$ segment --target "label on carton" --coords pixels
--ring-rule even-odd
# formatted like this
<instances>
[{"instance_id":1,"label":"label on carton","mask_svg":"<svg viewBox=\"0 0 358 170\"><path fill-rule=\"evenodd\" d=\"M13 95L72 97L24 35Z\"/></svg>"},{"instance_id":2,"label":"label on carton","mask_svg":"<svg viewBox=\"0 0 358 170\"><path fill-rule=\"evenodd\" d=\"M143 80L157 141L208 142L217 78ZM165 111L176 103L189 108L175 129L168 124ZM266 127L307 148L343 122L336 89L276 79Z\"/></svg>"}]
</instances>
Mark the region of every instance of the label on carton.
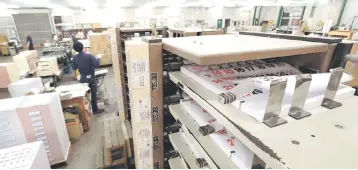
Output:
<instances>
[{"instance_id":1,"label":"label on carton","mask_svg":"<svg viewBox=\"0 0 358 170\"><path fill-rule=\"evenodd\" d=\"M145 73L141 73L143 74L133 75L132 79L133 77L133 83L132 81L133 85L132 83L133 87L131 88L135 89L147 87L149 86L149 76Z\"/></svg>"},{"instance_id":2,"label":"label on carton","mask_svg":"<svg viewBox=\"0 0 358 170\"><path fill-rule=\"evenodd\" d=\"M148 60L133 60L132 63L132 73L133 75L138 74L147 73L149 70L149 65L147 61Z\"/></svg>"},{"instance_id":3,"label":"label on carton","mask_svg":"<svg viewBox=\"0 0 358 170\"><path fill-rule=\"evenodd\" d=\"M132 61L132 81L132 85L134 89L138 88L149 87L149 80L150 82L149 75L149 65L147 60L136 60Z\"/></svg>"},{"instance_id":4,"label":"label on carton","mask_svg":"<svg viewBox=\"0 0 358 170\"><path fill-rule=\"evenodd\" d=\"M138 116L137 121L140 122L145 122L150 123L152 122L151 107L151 101L149 97L146 98L144 97L140 98L135 102L135 104L136 113L138 113Z\"/></svg>"}]
</instances>

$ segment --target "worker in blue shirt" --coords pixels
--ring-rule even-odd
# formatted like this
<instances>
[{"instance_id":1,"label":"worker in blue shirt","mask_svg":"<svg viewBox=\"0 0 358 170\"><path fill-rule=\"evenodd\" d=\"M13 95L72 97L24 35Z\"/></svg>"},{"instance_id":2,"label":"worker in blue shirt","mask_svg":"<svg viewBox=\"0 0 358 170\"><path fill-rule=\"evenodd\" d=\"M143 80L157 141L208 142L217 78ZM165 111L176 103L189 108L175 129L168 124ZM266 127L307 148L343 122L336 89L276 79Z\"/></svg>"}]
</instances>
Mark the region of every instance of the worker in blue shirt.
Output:
<instances>
[{"instance_id":1,"label":"worker in blue shirt","mask_svg":"<svg viewBox=\"0 0 358 170\"><path fill-rule=\"evenodd\" d=\"M29 51L30 50L34 50L34 47L32 37L29 35L27 35L26 40L27 46Z\"/></svg>"},{"instance_id":2,"label":"worker in blue shirt","mask_svg":"<svg viewBox=\"0 0 358 170\"><path fill-rule=\"evenodd\" d=\"M80 73L80 82L83 83L88 83L90 88L91 94L91 100L92 110L95 115L104 111L103 109L98 109L97 102L97 81L95 77L95 68L99 68L99 59L90 54L83 52L83 44L80 42L75 42L73 46L74 50L79 53L74 58L73 56L72 67L75 71L76 70L78 69Z\"/></svg>"}]
</instances>

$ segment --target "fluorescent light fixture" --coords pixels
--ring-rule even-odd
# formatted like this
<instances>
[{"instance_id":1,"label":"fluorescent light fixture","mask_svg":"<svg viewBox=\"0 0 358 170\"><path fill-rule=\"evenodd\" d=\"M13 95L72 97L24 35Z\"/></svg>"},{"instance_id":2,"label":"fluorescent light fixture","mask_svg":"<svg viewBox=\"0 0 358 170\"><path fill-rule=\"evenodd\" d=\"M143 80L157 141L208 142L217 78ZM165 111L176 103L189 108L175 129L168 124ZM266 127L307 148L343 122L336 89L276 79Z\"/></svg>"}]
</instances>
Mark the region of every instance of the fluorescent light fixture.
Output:
<instances>
[{"instance_id":1,"label":"fluorescent light fixture","mask_svg":"<svg viewBox=\"0 0 358 170\"><path fill-rule=\"evenodd\" d=\"M107 0L106 7L109 8L113 9L116 8L121 7L130 6L132 2L132 0L109 0L108 2Z\"/></svg>"},{"instance_id":2,"label":"fluorescent light fixture","mask_svg":"<svg viewBox=\"0 0 358 170\"><path fill-rule=\"evenodd\" d=\"M68 15L72 15L73 13L74 12L70 9L62 5L57 5L56 8L53 8L53 13L55 13L57 15L66 15L64 16Z\"/></svg>"},{"instance_id":3,"label":"fluorescent light fixture","mask_svg":"<svg viewBox=\"0 0 358 170\"><path fill-rule=\"evenodd\" d=\"M97 8L98 6L98 4L93 0L67 0L71 7L78 7L83 8L87 10L91 10Z\"/></svg>"}]
</instances>

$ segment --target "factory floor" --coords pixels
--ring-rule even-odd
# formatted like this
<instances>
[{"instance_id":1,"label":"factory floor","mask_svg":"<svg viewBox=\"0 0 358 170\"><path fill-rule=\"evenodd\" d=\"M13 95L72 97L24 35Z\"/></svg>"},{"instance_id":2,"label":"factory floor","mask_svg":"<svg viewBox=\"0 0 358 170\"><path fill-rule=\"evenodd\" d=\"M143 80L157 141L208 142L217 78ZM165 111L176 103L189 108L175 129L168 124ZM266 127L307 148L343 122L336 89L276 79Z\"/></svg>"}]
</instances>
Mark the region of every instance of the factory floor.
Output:
<instances>
[{"instance_id":1,"label":"factory floor","mask_svg":"<svg viewBox=\"0 0 358 170\"><path fill-rule=\"evenodd\" d=\"M82 136L79 141L71 142L70 150L67 161L67 164L60 164L52 168L71 169L92 169L96 168L96 148L103 133L102 121L107 118L117 116L118 110L122 112L123 108L118 108L118 102L116 94L114 80L114 76L112 67L103 67L108 69L108 73L104 80L104 82L99 89L104 89L106 86L106 91L105 96L108 100L108 105L103 106L106 109L105 113L101 113L100 115L92 115L92 124L89 131ZM59 85L72 84L77 82L73 79L73 75L65 75ZM12 62L12 56L0 56L0 63Z\"/></svg>"},{"instance_id":2,"label":"factory floor","mask_svg":"<svg viewBox=\"0 0 358 170\"><path fill-rule=\"evenodd\" d=\"M92 120L92 124L89 132L87 132L81 137L79 141L71 143L70 153L67 161L67 165L56 166L53 168L74 169L89 169L96 168L96 148L100 142L101 137L103 133L103 125L102 123L104 119L112 117L117 116L118 110L120 109L122 113L122 109L118 107L118 102L116 94L114 80L114 76L112 67L103 67L109 70L109 74L105 77L104 82L99 88L103 90L105 85L107 91L105 97L108 98L108 105L103 106L106 108L106 112L99 115L93 115ZM60 84L65 84L74 83L73 76L71 75L65 75Z\"/></svg>"}]
</instances>

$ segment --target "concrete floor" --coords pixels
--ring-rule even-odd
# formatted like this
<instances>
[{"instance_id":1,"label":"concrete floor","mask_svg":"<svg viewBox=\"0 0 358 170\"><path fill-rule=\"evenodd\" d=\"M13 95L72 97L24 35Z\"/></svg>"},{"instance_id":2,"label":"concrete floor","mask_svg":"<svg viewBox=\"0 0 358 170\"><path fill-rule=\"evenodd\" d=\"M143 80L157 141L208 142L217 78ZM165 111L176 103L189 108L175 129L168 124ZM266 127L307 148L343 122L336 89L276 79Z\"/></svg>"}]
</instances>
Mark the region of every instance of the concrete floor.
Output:
<instances>
[{"instance_id":1,"label":"concrete floor","mask_svg":"<svg viewBox=\"0 0 358 170\"><path fill-rule=\"evenodd\" d=\"M92 123L90 131L86 133L81 137L79 141L71 143L71 147L67 163L67 166L61 166L57 168L76 169L90 169L97 168L95 162L96 164L96 148L99 144L103 133L103 125L102 123L104 119L111 117L117 116L118 110L123 110L123 107L119 108L118 105L118 99L116 95L116 87L114 83L114 76L112 67L106 67L109 72L105 78L104 82L100 88L104 91L104 85L106 88L106 98L108 98L108 105L105 105L106 112L99 115L92 115ZM62 84L67 84L66 77L65 76ZM72 80L72 75L70 75L70 76Z\"/></svg>"},{"instance_id":2,"label":"concrete floor","mask_svg":"<svg viewBox=\"0 0 358 170\"><path fill-rule=\"evenodd\" d=\"M106 87L107 91L105 96L108 100L108 105L105 105L106 112L99 115L92 115L92 124L89 132L87 132L81 137L79 141L71 143L70 152L68 156L67 165L61 164L54 167L54 168L69 169L92 169L96 168L96 148L100 141L103 131L102 123L104 119L111 117L117 116L119 110L123 111L123 107L121 106L118 107L118 99L116 95L116 87L114 83L114 76L112 67L106 67L110 73L105 77L104 82L100 88L100 89L104 90L104 86ZM65 75L60 84L71 84L75 82L72 75ZM12 57L6 56L0 56L0 63L12 62Z\"/></svg>"}]
</instances>

